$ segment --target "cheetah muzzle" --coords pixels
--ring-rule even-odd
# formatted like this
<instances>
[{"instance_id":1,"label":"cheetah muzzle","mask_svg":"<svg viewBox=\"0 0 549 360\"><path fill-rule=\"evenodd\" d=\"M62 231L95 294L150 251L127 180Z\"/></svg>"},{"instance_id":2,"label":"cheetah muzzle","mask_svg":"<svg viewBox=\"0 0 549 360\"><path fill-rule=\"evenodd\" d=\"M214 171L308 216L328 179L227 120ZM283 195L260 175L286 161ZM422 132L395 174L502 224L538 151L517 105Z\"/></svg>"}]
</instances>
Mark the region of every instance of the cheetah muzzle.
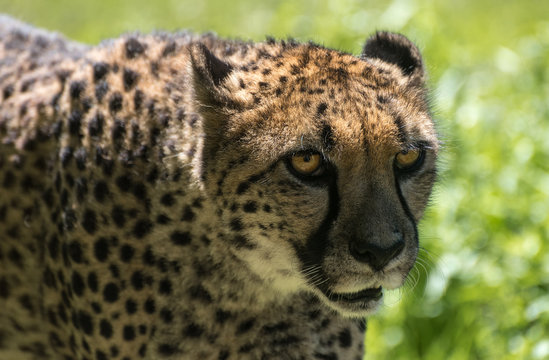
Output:
<instances>
[{"instance_id":1,"label":"cheetah muzzle","mask_svg":"<svg viewBox=\"0 0 549 360\"><path fill-rule=\"evenodd\" d=\"M384 290L403 286L419 252L417 225L425 209L436 177L437 135L429 111L423 61L416 46L403 36L380 31L368 39L359 57L309 43L269 40L259 43L224 40L211 35L175 34L127 35L90 48L4 17L0 21L0 359L360 359L363 353L364 318L382 304Z\"/></svg>"}]
</instances>

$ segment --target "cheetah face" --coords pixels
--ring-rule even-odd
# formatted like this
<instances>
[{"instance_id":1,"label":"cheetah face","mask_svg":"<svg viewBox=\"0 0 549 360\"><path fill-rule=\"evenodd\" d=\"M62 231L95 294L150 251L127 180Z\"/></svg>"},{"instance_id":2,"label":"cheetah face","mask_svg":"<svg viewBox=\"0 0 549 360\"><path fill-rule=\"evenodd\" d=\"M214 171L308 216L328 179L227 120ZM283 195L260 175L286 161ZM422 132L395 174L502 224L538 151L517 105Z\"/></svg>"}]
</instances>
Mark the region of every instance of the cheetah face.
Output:
<instances>
[{"instance_id":1,"label":"cheetah face","mask_svg":"<svg viewBox=\"0 0 549 360\"><path fill-rule=\"evenodd\" d=\"M194 47L192 53L196 94L204 119L204 141L201 177L205 187L222 210L220 214L227 227L227 245L230 252L240 259L270 288L283 295L304 291L313 292L328 306L346 316L361 316L371 313L381 303L384 289L393 289L402 285L414 263L418 252L417 224L427 203L436 174L435 164L438 143L425 98L423 64L417 48L403 36L379 32L368 41L360 58L313 46L297 46L282 43L240 67L219 59L203 47Z\"/></svg>"}]
</instances>

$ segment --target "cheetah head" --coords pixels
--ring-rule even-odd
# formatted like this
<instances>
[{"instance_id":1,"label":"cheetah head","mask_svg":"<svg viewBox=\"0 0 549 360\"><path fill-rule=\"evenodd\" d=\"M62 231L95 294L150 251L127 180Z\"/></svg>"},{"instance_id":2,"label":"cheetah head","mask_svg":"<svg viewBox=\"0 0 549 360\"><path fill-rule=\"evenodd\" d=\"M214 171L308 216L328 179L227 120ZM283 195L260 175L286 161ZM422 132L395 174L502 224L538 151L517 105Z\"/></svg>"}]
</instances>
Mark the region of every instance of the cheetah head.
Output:
<instances>
[{"instance_id":1,"label":"cheetah head","mask_svg":"<svg viewBox=\"0 0 549 360\"><path fill-rule=\"evenodd\" d=\"M418 253L417 225L427 204L436 175L437 137L427 104L423 64L418 48L402 35L380 32L367 40L360 58L311 44L298 44L291 42L265 42L253 50L243 46L233 52L247 60L237 63L231 55L224 57L221 51L196 44L191 49L195 95L203 120L204 139L200 162L200 181L221 210L219 214L227 229L227 248L269 287L282 295L305 291L313 293L331 308L346 316L364 316L374 311L382 303L383 289L393 289L403 285Z\"/></svg>"}]
</instances>

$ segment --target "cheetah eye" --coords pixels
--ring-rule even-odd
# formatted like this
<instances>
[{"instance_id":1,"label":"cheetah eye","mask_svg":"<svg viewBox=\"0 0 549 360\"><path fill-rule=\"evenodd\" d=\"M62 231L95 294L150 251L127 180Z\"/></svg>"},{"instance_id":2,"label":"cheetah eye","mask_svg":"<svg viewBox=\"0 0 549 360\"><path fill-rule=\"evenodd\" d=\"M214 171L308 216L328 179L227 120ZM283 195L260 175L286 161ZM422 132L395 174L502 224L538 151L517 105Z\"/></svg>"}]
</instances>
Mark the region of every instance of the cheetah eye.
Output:
<instances>
[{"instance_id":1,"label":"cheetah eye","mask_svg":"<svg viewBox=\"0 0 549 360\"><path fill-rule=\"evenodd\" d=\"M415 148L414 149L404 150L396 154L394 162L396 167L400 170L409 172L415 170L419 168L423 162L424 156L424 150Z\"/></svg>"},{"instance_id":2,"label":"cheetah eye","mask_svg":"<svg viewBox=\"0 0 549 360\"><path fill-rule=\"evenodd\" d=\"M289 164L294 171L301 176L312 177L321 176L324 172L324 166L323 157L319 153L311 152L300 152L292 155L289 160Z\"/></svg>"}]
</instances>

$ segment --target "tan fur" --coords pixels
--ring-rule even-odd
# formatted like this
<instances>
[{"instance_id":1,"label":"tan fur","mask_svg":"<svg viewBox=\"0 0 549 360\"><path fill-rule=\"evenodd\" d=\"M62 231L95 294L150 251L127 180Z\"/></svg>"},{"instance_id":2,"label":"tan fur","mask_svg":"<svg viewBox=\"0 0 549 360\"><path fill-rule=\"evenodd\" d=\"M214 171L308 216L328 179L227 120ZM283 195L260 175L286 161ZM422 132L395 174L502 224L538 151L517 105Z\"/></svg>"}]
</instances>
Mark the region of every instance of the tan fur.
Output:
<instances>
[{"instance_id":1,"label":"tan fur","mask_svg":"<svg viewBox=\"0 0 549 360\"><path fill-rule=\"evenodd\" d=\"M402 286L418 252L416 223L423 214L436 173L437 140L427 103L422 60L416 47L401 35L378 33L368 41L361 58L315 45L281 41L251 43L223 40L211 35L173 34L127 35L90 48L0 17L0 343L1 359L310 359L359 359L363 352L364 317L374 311L382 301L371 294L352 300L366 290ZM292 155L304 151L322 154L324 174L314 179L296 176L288 162ZM400 172L394 166L395 155L412 147L421 149L423 162L410 173ZM386 261L371 258L373 253L356 247L384 248L402 244Z\"/></svg>"}]
</instances>

